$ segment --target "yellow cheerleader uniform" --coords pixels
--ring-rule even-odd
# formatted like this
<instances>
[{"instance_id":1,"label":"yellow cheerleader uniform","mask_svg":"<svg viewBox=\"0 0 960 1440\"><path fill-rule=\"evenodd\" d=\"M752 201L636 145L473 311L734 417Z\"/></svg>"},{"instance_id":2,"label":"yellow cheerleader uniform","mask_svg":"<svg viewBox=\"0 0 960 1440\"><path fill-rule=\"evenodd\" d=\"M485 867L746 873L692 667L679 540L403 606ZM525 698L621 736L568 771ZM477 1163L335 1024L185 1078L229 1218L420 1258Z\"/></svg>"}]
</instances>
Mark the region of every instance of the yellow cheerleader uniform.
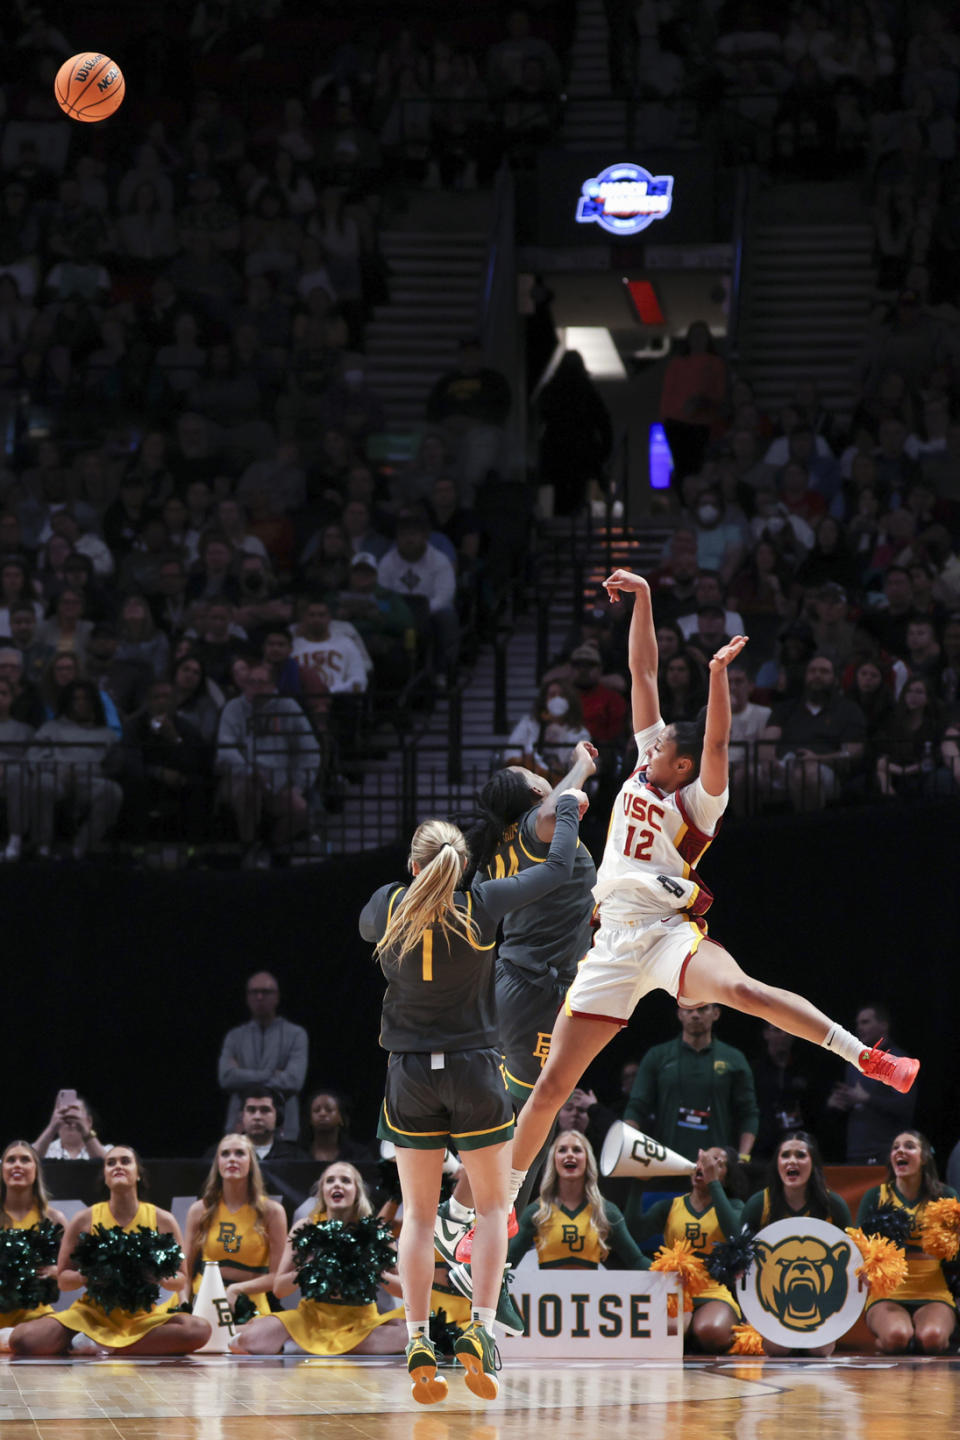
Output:
<instances>
[{"instance_id":1,"label":"yellow cheerleader uniform","mask_svg":"<svg viewBox=\"0 0 960 1440\"><path fill-rule=\"evenodd\" d=\"M913 1218L913 1226L906 1247L907 1277L896 1290L885 1299L915 1308L923 1304L935 1302L943 1303L956 1310L956 1302L945 1281L939 1259L923 1254L921 1228L926 1201L910 1205L904 1200L896 1186L885 1183L865 1193L858 1211L858 1220L866 1215L875 1205L890 1203L908 1213ZM956 1198L956 1192L945 1185L941 1198ZM868 1299L865 1310L880 1301Z\"/></svg>"},{"instance_id":2,"label":"yellow cheerleader uniform","mask_svg":"<svg viewBox=\"0 0 960 1440\"><path fill-rule=\"evenodd\" d=\"M666 1209L666 1202L660 1202L644 1214L644 1221L656 1228L662 1223L664 1245L669 1247L682 1240L688 1241L701 1260L706 1260L715 1244L728 1238L720 1223L715 1204L701 1214L692 1208L690 1194L674 1197ZM726 1286L711 1281L710 1286L693 1298L694 1310L709 1301L721 1301L729 1306L740 1319L741 1313L733 1294Z\"/></svg>"},{"instance_id":3,"label":"yellow cheerleader uniform","mask_svg":"<svg viewBox=\"0 0 960 1440\"><path fill-rule=\"evenodd\" d=\"M55 1313L51 1304L45 1304L29 1309L20 1309L0 1314L0 1328L11 1327L30 1320ZM20 1220L14 1219L9 1228L20 1230L27 1230L38 1224L41 1218L38 1210L35 1206Z\"/></svg>"},{"instance_id":4,"label":"yellow cheerleader uniform","mask_svg":"<svg viewBox=\"0 0 960 1440\"><path fill-rule=\"evenodd\" d=\"M741 1214L741 1224L755 1233L766 1227L771 1222L772 1206L769 1187L762 1191L756 1192L746 1201ZM827 1190L829 1212L826 1218L827 1222L843 1230L852 1224L849 1208L843 1198L835 1192ZM778 1218L785 1219L795 1215L798 1219L812 1216L809 1202L804 1208L796 1212L790 1211Z\"/></svg>"},{"instance_id":5,"label":"yellow cheerleader uniform","mask_svg":"<svg viewBox=\"0 0 960 1440\"><path fill-rule=\"evenodd\" d=\"M265 1234L260 1234L256 1229L256 1210L251 1204L245 1204L236 1211L230 1211L222 1199L208 1227L201 1256L198 1258L191 1288L196 1295L200 1287L204 1261L216 1261L252 1275L269 1273L269 1242ZM247 1293L247 1298L256 1308L258 1315L268 1315L272 1312L265 1292Z\"/></svg>"},{"instance_id":6,"label":"yellow cheerleader uniform","mask_svg":"<svg viewBox=\"0 0 960 1440\"><path fill-rule=\"evenodd\" d=\"M538 1228L534 1220L540 1205L535 1202L527 1207L518 1221L518 1231L508 1245L508 1262L515 1266L531 1247L536 1247L539 1269L561 1268L596 1269L602 1264L615 1268L610 1262L612 1256L617 1268L636 1269L648 1268L649 1262L631 1237L619 1208L604 1200L604 1208L609 1228L606 1243L602 1242L594 1224L588 1200L584 1200L575 1211L555 1202L551 1207L548 1218Z\"/></svg>"},{"instance_id":7,"label":"yellow cheerleader uniform","mask_svg":"<svg viewBox=\"0 0 960 1440\"><path fill-rule=\"evenodd\" d=\"M274 1312L273 1317L284 1325L293 1341L302 1349L314 1355L327 1356L344 1354L354 1349L374 1330L391 1319L404 1318L402 1306L386 1312L378 1312L376 1302L358 1305L331 1300L319 1302L302 1297L295 1309ZM320 1210L310 1217L310 1223L320 1224L329 1217Z\"/></svg>"},{"instance_id":8,"label":"yellow cheerleader uniform","mask_svg":"<svg viewBox=\"0 0 960 1440\"><path fill-rule=\"evenodd\" d=\"M123 1348L133 1344L154 1328L165 1323L178 1308L179 1300L175 1293L149 1310L129 1312L117 1308L108 1312L85 1294L67 1309L55 1313L55 1318L68 1329L82 1333L104 1347ZM141 1201L132 1220L122 1228L129 1233L142 1226L157 1231L157 1206ZM90 1231L99 1224L105 1228L117 1228L118 1224L106 1202L99 1202L91 1208Z\"/></svg>"}]
</instances>

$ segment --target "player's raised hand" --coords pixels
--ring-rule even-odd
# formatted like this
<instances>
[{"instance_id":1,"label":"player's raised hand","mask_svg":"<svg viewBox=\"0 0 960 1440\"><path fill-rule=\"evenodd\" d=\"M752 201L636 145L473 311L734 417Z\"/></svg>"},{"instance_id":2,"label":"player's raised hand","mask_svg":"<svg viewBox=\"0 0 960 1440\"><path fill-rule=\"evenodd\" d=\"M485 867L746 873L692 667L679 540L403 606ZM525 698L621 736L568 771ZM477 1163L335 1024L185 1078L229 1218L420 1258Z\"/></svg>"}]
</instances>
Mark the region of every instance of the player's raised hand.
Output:
<instances>
[{"instance_id":1,"label":"player's raised hand","mask_svg":"<svg viewBox=\"0 0 960 1440\"><path fill-rule=\"evenodd\" d=\"M593 744L587 741L581 741L574 747L573 756L574 763L580 767L588 777L596 773L597 768L598 750Z\"/></svg>"},{"instance_id":2,"label":"player's raised hand","mask_svg":"<svg viewBox=\"0 0 960 1440\"><path fill-rule=\"evenodd\" d=\"M649 590L648 582L641 576L622 568L617 568L603 583L603 588L606 590L611 603L619 603L620 597L620 592L637 592L645 589Z\"/></svg>"},{"instance_id":3,"label":"player's raised hand","mask_svg":"<svg viewBox=\"0 0 960 1440\"><path fill-rule=\"evenodd\" d=\"M573 795L577 798L579 811L579 820L583 819L589 807L589 799L584 791L577 789L572 789L564 793Z\"/></svg>"},{"instance_id":4,"label":"player's raised hand","mask_svg":"<svg viewBox=\"0 0 960 1440\"><path fill-rule=\"evenodd\" d=\"M715 653L709 663L709 669L712 673L726 668L740 653L748 642L749 637L742 635L733 636L728 643Z\"/></svg>"}]
</instances>

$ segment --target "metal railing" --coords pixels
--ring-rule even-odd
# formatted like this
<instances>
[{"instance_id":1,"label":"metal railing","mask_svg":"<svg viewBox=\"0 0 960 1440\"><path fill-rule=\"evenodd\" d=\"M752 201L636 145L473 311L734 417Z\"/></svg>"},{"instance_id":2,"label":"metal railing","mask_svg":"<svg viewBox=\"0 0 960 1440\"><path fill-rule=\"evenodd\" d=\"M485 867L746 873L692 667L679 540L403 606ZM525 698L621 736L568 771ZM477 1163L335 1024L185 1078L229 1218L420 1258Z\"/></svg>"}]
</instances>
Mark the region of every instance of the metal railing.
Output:
<instances>
[{"instance_id":1,"label":"metal railing","mask_svg":"<svg viewBox=\"0 0 960 1440\"><path fill-rule=\"evenodd\" d=\"M164 785L156 776L125 774L115 746L104 762L29 759L29 747L4 746L0 775L0 805L4 811L3 845L19 823L25 857L37 854L37 846L76 847L79 836L83 852L118 860L154 857L158 863L236 863L257 840L265 852L292 863L319 862L332 853L353 853L407 842L415 825L432 816L450 816L466 821L475 813L475 796L495 769L521 758L515 746L460 742L453 748L440 737L413 734L403 737L383 768L304 768L298 759L279 765L275 733L267 750L254 749L247 766L233 771L232 780L211 768L181 786ZM785 746L762 742L734 742L730 749L730 816L742 820L765 814L805 813L831 807L878 803L882 798L875 757L829 760L784 753ZM960 794L960 759L936 749L914 773L896 784L894 798L907 804L912 798L956 801ZM594 835L602 840L611 802L635 759L626 746L602 746L597 778L591 782ZM565 765L562 754L547 776L555 782Z\"/></svg>"}]
</instances>

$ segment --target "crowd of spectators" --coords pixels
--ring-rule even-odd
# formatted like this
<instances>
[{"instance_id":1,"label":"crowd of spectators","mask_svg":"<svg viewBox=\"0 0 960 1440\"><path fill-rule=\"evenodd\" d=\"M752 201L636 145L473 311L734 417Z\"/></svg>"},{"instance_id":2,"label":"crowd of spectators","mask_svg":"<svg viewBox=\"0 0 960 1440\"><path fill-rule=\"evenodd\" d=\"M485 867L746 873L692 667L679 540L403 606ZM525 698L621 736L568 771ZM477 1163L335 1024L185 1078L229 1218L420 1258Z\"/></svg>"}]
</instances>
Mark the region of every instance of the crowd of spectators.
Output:
<instances>
[{"instance_id":1,"label":"crowd of spectators","mask_svg":"<svg viewBox=\"0 0 960 1440\"><path fill-rule=\"evenodd\" d=\"M854 506L843 503L845 462L874 474L874 448L866 431L832 464L839 519L826 512L828 498L812 472L804 470L804 496L825 501L822 513L799 542L784 484L784 468L770 463L760 491L733 481L732 455L725 440L706 453L702 469L683 480L685 506L652 579L660 659L660 709L666 722L696 720L705 702L708 659L732 634L749 633L750 647L729 671L732 708L731 787L734 812L776 808L817 809L824 805L913 796L956 796L960 782L960 695L956 686L960 653L960 593L956 586L960 508L936 498L936 517L917 526L916 496L936 496L920 463L907 486L886 491L869 546L856 558ZM516 726L508 750L545 774L563 771L583 725L615 773L631 762L623 622L597 606L576 626L548 671L533 713ZM752 532L762 492L772 501L766 524ZM890 537L902 525L903 544Z\"/></svg>"},{"instance_id":2,"label":"crowd of spectators","mask_svg":"<svg viewBox=\"0 0 960 1440\"><path fill-rule=\"evenodd\" d=\"M105 6L96 11L98 44L123 56L128 91L119 120L86 127L55 118L51 76L82 45L68 6L12 6L0 23L10 42L0 69L0 637L3 858L84 856L106 835L142 845L172 839L191 849L211 839L239 840L246 863L265 865L342 808L367 759L392 745L407 707L424 708L453 681L503 577L491 528L474 507L513 395L470 336L424 400L422 440L407 465L384 461L385 404L365 376L365 334L373 307L389 299L390 273L378 237L411 186L487 184L505 154L518 164L556 109L571 7L553 3L505 12L491 4L455 18L425 6L415 23L343 21L295 2L174 5L148 16L137 48Z\"/></svg>"},{"instance_id":3,"label":"crowd of spectators","mask_svg":"<svg viewBox=\"0 0 960 1440\"><path fill-rule=\"evenodd\" d=\"M954 160L959 50L950 6L934 0L915 9L893 0L848 4L830 0L805 0L779 9L750 0L692 0L681 7L645 0L638 4L609 0L611 78L618 91L642 103L645 131L664 139L683 139L712 127L729 161L751 160L783 174L820 180L858 174L867 166L876 168L878 208L884 229L895 246L909 240L909 231L927 208L932 162Z\"/></svg>"},{"instance_id":4,"label":"crowd of spectators","mask_svg":"<svg viewBox=\"0 0 960 1440\"><path fill-rule=\"evenodd\" d=\"M704 35L717 41L711 65L721 71L720 95L728 115L739 91L766 174L827 175L835 161L875 198L876 313L856 375L857 391L851 414L832 413L812 381L799 381L771 414L758 403L750 382L733 372L703 322L694 323L665 368L660 411L674 460L669 540L652 577L660 654L661 710L666 720L694 720L704 703L708 657L733 633L749 633L751 644L729 674L733 701L733 809L818 808L829 803L911 796L956 796L960 777L960 279L953 236L958 180L954 135L960 80L960 29L947 7L804 5L777 21L770 10L748 4L687 6L688 26L654 5L636 11L643 47L659 38L686 55L686 77L705 77ZM625 632L597 595L545 677L574 682L588 647L595 654L594 681L622 697L627 692ZM629 738L625 709L612 729L584 707L584 722L616 771ZM835 121L854 102L867 108L860 143L848 146ZM541 713L539 738L546 743L547 715Z\"/></svg>"},{"instance_id":5,"label":"crowd of spectators","mask_svg":"<svg viewBox=\"0 0 960 1440\"><path fill-rule=\"evenodd\" d=\"M0 475L0 737L6 857L86 852L108 833L142 844L173 832L194 846L224 828L254 865L318 830L398 712L396 697L421 673L431 693L448 686L485 606L496 526L481 519L481 485L512 391L470 339L424 401L425 432L409 464L391 468L376 460L385 407L365 378L365 327L391 280L377 237L408 185L484 183L502 156L554 129L573 8L547 3L442 22L436 13L349 34L292 2L255 17L240 4L186 7L149 22L144 57L130 63L123 125L65 126L38 97L74 39L63 6L16 26L17 66L1 76L0 403L6 444ZM889 305L864 356L854 415L831 415L807 383L768 416L697 324L666 372L663 414L676 463L677 527L655 577L665 718L692 718L703 704L705 659L734 628L750 631L747 673L734 672L735 804L812 807L844 799L954 793L958 777L960 638L958 331L953 124L960 40L943 8L804 6L777 25L750 3L640 7L625 17L640 95L666 53L660 84L745 117L775 169L825 149L864 175L875 198L879 301ZM510 749L551 774L583 730L614 756L627 742L623 635L593 616L543 678L546 687ZM592 476L585 458L556 479L559 510L576 510ZM546 425L558 455L574 455L563 395ZM610 450L609 424L601 406L588 430L592 459ZM301 38L278 86L271 42ZM185 68L170 38L187 25L193 62ZM845 142L857 106L869 112L857 146ZM239 94L227 82L236 64L251 83ZM614 38L626 11L607 6Z\"/></svg>"}]
</instances>

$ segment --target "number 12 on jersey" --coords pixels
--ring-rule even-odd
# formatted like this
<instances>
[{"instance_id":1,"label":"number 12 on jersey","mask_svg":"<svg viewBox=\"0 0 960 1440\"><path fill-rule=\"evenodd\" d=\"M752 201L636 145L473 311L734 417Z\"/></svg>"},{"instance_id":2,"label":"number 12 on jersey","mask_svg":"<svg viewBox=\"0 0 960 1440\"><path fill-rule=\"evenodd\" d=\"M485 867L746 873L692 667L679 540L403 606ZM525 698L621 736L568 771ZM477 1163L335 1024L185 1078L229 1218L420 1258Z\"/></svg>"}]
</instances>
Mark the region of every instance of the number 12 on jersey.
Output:
<instances>
[{"instance_id":1,"label":"number 12 on jersey","mask_svg":"<svg viewBox=\"0 0 960 1440\"><path fill-rule=\"evenodd\" d=\"M652 856L652 849L655 837L653 831L649 829L641 829L636 825L629 825L627 829L622 853L627 857L639 861L649 861Z\"/></svg>"}]
</instances>

